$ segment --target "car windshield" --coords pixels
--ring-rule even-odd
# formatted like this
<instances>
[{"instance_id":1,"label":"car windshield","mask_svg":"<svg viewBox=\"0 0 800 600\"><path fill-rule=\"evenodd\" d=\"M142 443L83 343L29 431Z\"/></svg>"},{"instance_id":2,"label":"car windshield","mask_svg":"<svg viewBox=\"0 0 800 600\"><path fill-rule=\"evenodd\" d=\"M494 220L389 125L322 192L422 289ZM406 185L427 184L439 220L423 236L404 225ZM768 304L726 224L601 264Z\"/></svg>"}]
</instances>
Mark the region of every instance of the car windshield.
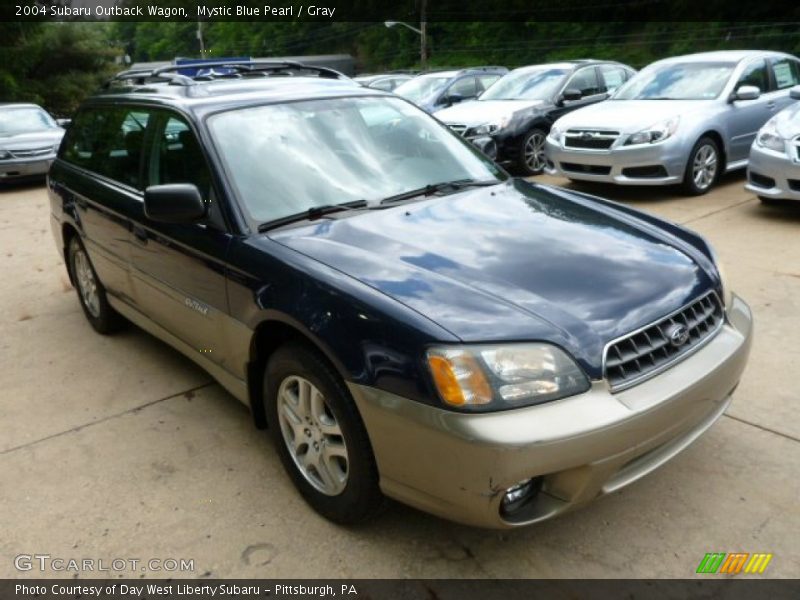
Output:
<instances>
[{"instance_id":1,"label":"car windshield","mask_svg":"<svg viewBox=\"0 0 800 600\"><path fill-rule=\"evenodd\" d=\"M532 70L528 69L513 71L505 75L496 82L479 97L480 101L491 100L544 100L553 97L569 70L554 68L543 68Z\"/></svg>"},{"instance_id":2,"label":"car windshield","mask_svg":"<svg viewBox=\"0 0 800 600\"><path fill-rule=\"evenodd\" d=\"M717 98L722 91L734 70L735 64L722 62L688 62L686 63L670 63L651 66L641 71L619 89L611 99L615 100L708 100Z\"/></svg>"},{"instance_id":3,"label":"car windshield","mask_svg":"<svg viewBox=\"0 0 800 600\"><path fill-rule=\"evenodd\" d=\"M397 87L393 92L415 103L424 100L442 89L453 78L449 77L427 76L421 76L410 80Z\"/></svg>"},{"instance_id":4,"label":"car windshield","mask_svg":"<svg viewBox=\"0 0 800 600\"><path fill-rule=\"evenodd\" d=\"M381 97L351 97L287 103L237 109L215 115L209 119L209 128L234 187L252 219L259 223L268 222L315 208L365 200L371 204L392 196L450 181L498 181L507 178L500 169L466 142L419 109L400 99Z\"/></svg>"},{"instance_id":5,"label":"car windshield","mask_svg":"<svg viewBox=\"0 0 800 600\"><path fill-rule=\"evenodd\" d=\"M53 120L45 111L37 107L21 107L19 108L0 109L0 136L39 131L56 128L57 124Z\"/></svg>"}]
</instances>

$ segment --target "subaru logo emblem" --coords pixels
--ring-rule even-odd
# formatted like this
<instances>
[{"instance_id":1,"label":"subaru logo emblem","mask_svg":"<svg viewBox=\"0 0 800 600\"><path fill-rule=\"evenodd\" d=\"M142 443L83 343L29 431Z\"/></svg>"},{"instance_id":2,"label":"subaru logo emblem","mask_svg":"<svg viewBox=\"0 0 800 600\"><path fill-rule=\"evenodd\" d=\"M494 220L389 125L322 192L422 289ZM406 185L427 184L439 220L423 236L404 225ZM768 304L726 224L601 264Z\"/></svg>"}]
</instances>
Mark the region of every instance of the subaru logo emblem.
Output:
<instances>
[{"instance_id":1,"label":"subaru logo emblem","mask_svg":"<svg viewBox=\"0 0 800 600\"><path fill-rule=\"evenodd\" d=\"M686 326L679 324L672 324L667 329L665 333L670 343L675 347L679 347L685 344L689 339L689 332Z\"/></svg>"},{"instance_id":2,"label":"subaru logo emblem","mask_svg":"<svg viewBox=\"0 0 800 600\"><path fill-rule=\"evenodd\" d=\"M581 139L587 140L595 137L595 134L592 132L586 131L581 134Z\"/></svg>"}]
</instances>

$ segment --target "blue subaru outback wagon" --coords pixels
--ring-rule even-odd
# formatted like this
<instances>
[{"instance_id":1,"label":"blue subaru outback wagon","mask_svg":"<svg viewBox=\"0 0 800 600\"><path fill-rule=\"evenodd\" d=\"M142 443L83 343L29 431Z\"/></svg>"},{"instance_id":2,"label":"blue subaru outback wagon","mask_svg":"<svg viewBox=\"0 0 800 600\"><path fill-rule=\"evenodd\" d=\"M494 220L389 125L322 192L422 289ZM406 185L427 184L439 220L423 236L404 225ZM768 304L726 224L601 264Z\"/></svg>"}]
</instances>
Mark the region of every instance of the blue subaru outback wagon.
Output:
<instances>
[{"instance_id":1,"label":"blue subaru outback wagon","mask_svg":"<svg viewBox=\"0 0 800 600\"><path fill-rule=\"evenodd\" d=\"M544 520L633 482L679 453L723 415L746 364L751 338L751 314L746 304L729 290L710 246L699 236L679 226L602 199L512 178L458 135L404 99L358 86L333 71L292 63L248 63L192 79L173 68L122 73L80 108L49 173L52 229L86 317L95 330L107 335L129 320L193 359L250 409L257 427L267 427L290 479L311 506L330 520L350 524L373 514L387 496L449 519L484 527L513 527Z\"/></svg>"}]
</instances>

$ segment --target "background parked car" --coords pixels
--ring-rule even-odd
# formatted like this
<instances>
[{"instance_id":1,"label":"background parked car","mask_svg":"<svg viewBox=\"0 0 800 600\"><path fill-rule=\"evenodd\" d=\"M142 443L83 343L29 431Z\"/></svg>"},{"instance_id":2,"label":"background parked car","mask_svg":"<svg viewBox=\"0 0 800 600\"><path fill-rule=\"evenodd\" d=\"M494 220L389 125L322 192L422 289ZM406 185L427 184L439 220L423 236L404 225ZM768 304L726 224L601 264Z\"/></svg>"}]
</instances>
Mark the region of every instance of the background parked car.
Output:
<instances>
[{"instance_id":1,"label":"background parked car","mask_svg":"<svg viewBox=\"0 0 800 600\"><path fill-rule=\"evenodd\" d=\"M56 121L42 108L34 104L8 104L0 104L0 182L46 174L55 156L65 130L59 125L68 124L67 120Z\"/></svg>"},{"instance_id":2,"label":"background parked car","mask_svg":"<svg viewBox=\"0 0 800 600\"><path fill-rule=\"evenodd\" d=\"M408 99L430 113L438 111L457 103L475 98L509 71L506 67L486 66L456 70L440 71L425 73L396 88L395 93Z\"/></svg>"},{"instance_id":3,"label":"background parked car","mask_svg":"<svg viewBox=\"0 0 800 600\"><path fill-rule=\"evenodd\" d=\"M414 78L413 75L406 73L383 73L385 74L361 75L352 79L364 87L386 91L392 91L404 83Z\"/></svg>"},{"instance_id":4,"label":"background parked car","mask_svg":"<svg viewBox=\"0 0 800 600\"><path fill-rule=\"evenodd\" d=\"M759 199L765 204L778 203L784 200L800 200L800 103L795 103L772 118L761 128L751 148L748 166L748 182L745 187L758 195ZM790 92L790 98L800 101L800 86L794 86Z\"/></svg>"},{"instance_id":5,"label":"background parked car","mask_svg":"<svg viewBox=\"0 0 800 600\"><path fill-rule=\"evenodd\" d=\"M546 136L553 122L561 116L575 109L607 99L610 93L636 73L632 68L618 63L581 60L550 64L522 67L507 74L475 102L441 111L436 116L459 133L472 141L489 156L499 162L514 163L527 174L532 175L543 171L545 164L544 148Z\"/></svg>"},{"instance_id":6,"label":"background parked car","mask_svg":"<svg viewBox=\"0 0 800 600\"><path fill-rule=\"evenodd\" d=\"M582 109L560 119L552 129L546 147L550 171L574 179L629 184L661 185L682 183L686 192L693 195L703 194L713 186L721 173L746 166L750 147L760 127L773 115L790 104L789 88L800 83L800 61L788 54L762 51L722 51L668 58L648 66L617 91L607 103Z\"/></svg>"}]
</instances>

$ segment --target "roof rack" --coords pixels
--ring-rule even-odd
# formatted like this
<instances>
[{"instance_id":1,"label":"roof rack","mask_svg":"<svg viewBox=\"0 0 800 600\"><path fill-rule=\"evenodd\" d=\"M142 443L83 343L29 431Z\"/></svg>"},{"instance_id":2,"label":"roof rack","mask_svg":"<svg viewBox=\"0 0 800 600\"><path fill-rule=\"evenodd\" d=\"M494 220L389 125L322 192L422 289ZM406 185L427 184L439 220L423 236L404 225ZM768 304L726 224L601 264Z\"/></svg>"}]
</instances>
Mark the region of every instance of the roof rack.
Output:
<instances>
[{"instance_id":1,"label":"roof rack","mask_svg":"<svg viewBox=\"0 0 800 600\"><path fill-rule=\"evenodd\" d=\"M260 61L240 62L220 61L189 64L176 64L153 69L141 69L124 71L119 73L107 81L103 87L107 89L116 82L133 81L141 85L151 82L158 81L168 82L170 85L191 86L203 81L212 81L218 79L226 79L274 75L293 76L295 71L307 71L316 72L319 77L338 79L347 78L341 73L328 67L316 66L294 61ZM202 71L209 70L210 72L192 76L183 74L177 71L195 68ZM224 72L214 72L215 68L224 69Z\"/></svg>"}]
</instances>

